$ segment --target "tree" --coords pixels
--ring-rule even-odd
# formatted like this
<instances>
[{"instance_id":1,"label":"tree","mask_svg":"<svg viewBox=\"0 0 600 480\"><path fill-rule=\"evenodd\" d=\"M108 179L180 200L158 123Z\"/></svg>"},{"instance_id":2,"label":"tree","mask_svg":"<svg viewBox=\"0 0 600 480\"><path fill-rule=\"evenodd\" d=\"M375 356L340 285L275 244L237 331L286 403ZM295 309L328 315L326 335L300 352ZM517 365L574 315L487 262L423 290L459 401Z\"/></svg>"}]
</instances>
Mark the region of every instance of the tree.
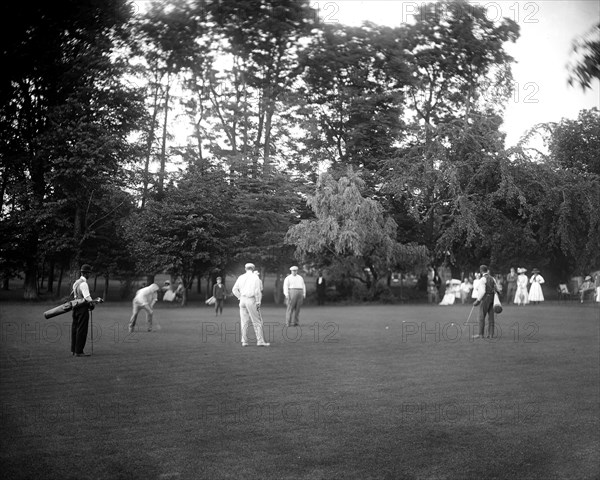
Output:
<instances>
[{"instance_id":1,"label":"tree","mask_svg":"<svg viewBox=\"0 0 600 480\"><path fill-rule=\"evenodd\" d=\"M212 268L222 267L227 261L232 231L228 210L224 206L230 204L231 192L220 171L201 174L193 169L181 178L178 184L165 189L163 201L150 200L145 208L133 214L123 226L132 255L136 258L138 271L153 274L165 271L174 276L181 278L186 291L183 304L187 303L187 292L194 278L203 274Z\"/></svg>"},{"instance_id":2,"label":"tree","mask_svg":"<svg viewBox=\"0 0 600 480\"><path fill-rule=\"evenodd\" d=\"M214 24L210 34L212 43L210 60L211 70L204 78L198 74L189 86L197 93L198 99L194 106L196 111L200 110L201 102L207 101L206 116L212 118L204 122L205 127L210 128L216 141L212 143L212 154L229 165L231 171L256 178L273 173L282 155L277 146L286 130L279 126L286 121L279 115L285 108L283 101L285 94L293 90L294 83L299 73L297 57L301 44L298 40L310 34L314 13L307 0L285 0L227 0L209 3L207 9Z\"/></svg>"},{"instance_id":3,"label":"tree","mask_svg":"<svg viewBox=\"0 0 600 480\"><path fill-rule=\"evenodd\" d=\"M600 21L583 37L574 41L572 51L575 57L569 65L569 77L568 82L570 86L577 83L581 86L583 90L591 89L593 79L600 80Z\"/></svg>"},{"instance_id":4,"label":"tree","mask_svg":"<svg viewBox=\"0 0 600 480\"><path fill-rule=\"evenodd\" d=\"M307 201L316 218L302 221L289 229L285 242L296 246L296 258L303 263L307 262L317 267L334 266L342 264L348 277L370 285L370 294L374 298L379 278L393 269L423 266L429 254L424 247L413 244L402 244L396 241L396 224L391 218L386 217L380 204L373 200L362 195L365 184L358 173L349 167L346 175L336 181L332 175L327 173L322 174L317 185L315 194L309 197Z\"/></svg>"},{"instance_id":5,"label":"tree","mask_svg":"<svg viewBox=\"0 0 600 480\"><path fill-rule=\"evenodd\" d=\"M145 130L145 162L142 174L142 182L141 205L143 206L149 194L151 185L149 170L152 158L157 158L159 165L154 194L160 199L164 192L166 178L167 154L167 146L169 138L169 117L178 81L181 77L182 72L201 67L206 50L199 41L207 29L204 15L200 15L194 6L185 1L168 2L152 2L148 11L134 24L135 38L136 42L132 51L133 58L142 57L144 67L136 69L145 77L151 103L149 107L151 120ZM162 114L162 122L158 117Z\"/></svg>"},{"instance_id":6,"label":"tree","mask_svg":"<svg viewBox=\"0 0 600 480\"><path fill-rule=\"evenodd\" d=\"M600 175L600 159L598 155L600 151L600 111L596 108L580 111L577 120L563 119L559 122L547 124L546 128L551 132L548 143L550 157L562 167L579 173Z\"/></svg>"},{"instance_id":7,"label":"tree","mask_svg":"<svg viewBox=\"0 0 600 480\"><path fill-rule=\"evenodd\" d=\"M2 205L8 203L12 207L0 213L3 222L10 222L20 233L23 250L22 262L25 273L25 298L37 298L37 266L40 262L39 238L47 227L48 212L58 203L69 204L68 212L62 227L71 231L70 267L74 274L84 254L82 241L88 233L88 213L98 207L93 193L118 180L121 158L135 155L133 146L126 138L135 130L142 113L136 90L128 87L121 80L126 68L116 50L127 37L123 27L130 15L130 6L123 0L102 2L63 1L53 5L38 3L34 6L10 3L3 5L3 18L10 18L12 27L3 39L2 60L11 69L4 69L0 81L0 133L2 137L3 193Z\"/></svg>"},{"instance_id":8,"label":"tree","mask_svg":"<svg viewBox=\"0 0 600 480\"><path fill-rule=\"evenodd\" d=\"M301 92L306 102L300 111L303 124L309 124L307 135L298 142L304 147L301 153L311 159L314 164L328 163L334 168L344 169L348 165L374 173L379 169L383 160L392 156L402 131L403 90L410 78L402 43L403 32L402 28L389 28L367 23L360 27L326 25L313 39L301 56L300 61L304 71Z\"/></svg>"},{"instance_id":9,"label":"tree","mask_svg":"<svg viewBox=\"0 0 600 480\"><path fill-rule=\"evenodd\" d=\"M490 185L483 180L503 152L503 136L499 130L503 105L508 97L511 83L510 66L512 59L503 49L503 43L517 40L518 26L508 18L496 23L486 18L485 8L459 1L422 5L415 24L407 26L403 38L412 79L406 90L405 134L399 143L397 152L384 166L384 192L396 198L418 223L417 236L432 252L434 263L453 262L453 250L460 239L470 241L481 234L481 226L473 214L473 202L479 193L476 188L490 189ZM492 174L487 182L495 182Z\"/></svg>"}]
</instances>

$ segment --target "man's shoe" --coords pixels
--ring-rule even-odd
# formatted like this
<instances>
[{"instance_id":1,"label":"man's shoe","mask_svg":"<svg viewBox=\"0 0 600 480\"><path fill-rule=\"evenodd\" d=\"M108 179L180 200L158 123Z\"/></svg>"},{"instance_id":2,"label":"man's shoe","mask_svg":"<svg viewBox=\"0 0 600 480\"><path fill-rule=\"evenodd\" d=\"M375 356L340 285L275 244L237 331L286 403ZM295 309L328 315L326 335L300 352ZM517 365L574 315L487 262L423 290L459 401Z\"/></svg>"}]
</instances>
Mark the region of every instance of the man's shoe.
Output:
<instances>
[{"instance_id":1,"label":"man's shoe","mask_svg":"<svg viewBox=\"0 0 600 480\"><path fill-rule=\"evenodd\" d=\"M262 343L257 343L257 346L260 347L266 347L270 346L270 343L264 342L260 342Z\"/></svg>"},{"instance_id":2,"label":"man's shoe","mask_svg":"<svg viewBox=\"0 0 600 480\"><path fill-rule=\"evenodd\" d=\"M242 347L247 347L248 345L248 343L246 342L242 342Z\"/></svg>"},{"instance_id":3,"label":"man's shoe","mask_svg":"<svg viewBox=\"0 0 600 480\"><path fill-rule=\"evenodd\" d=\"M90 355L91 354L81 353L76 353L75 356L78 357L89 357Z\"/></svg>"},{"instance_id":4,"label":"man's shoe","mask_svg":"<svg viewBox=\"0 0 600 480\"><path fill-rule=\"evenodd\" d=\"M134 331L134 327L129 327L129 333L133 333Z\"/></svg>"}]
</instances>

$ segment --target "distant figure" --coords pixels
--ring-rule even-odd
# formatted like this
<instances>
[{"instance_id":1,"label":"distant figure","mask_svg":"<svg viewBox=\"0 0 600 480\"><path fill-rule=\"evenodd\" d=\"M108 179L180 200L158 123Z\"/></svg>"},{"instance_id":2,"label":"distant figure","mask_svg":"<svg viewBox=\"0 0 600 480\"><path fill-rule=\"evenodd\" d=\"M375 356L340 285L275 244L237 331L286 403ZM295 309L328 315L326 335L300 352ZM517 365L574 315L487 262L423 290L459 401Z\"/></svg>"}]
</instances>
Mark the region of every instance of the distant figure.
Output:
<instances>
[{"instance_id":1,"label":"distant figure","mask_svg":"<svg viewBox=\"0 0 600 480\"><path fill-rule=\"evenodd\" d=\"M284 279L283 291L287 301L286 322L288 326L299 326L299 317L300 311L303 301L306 296L306 288L303 278L298 273L298 267L293 265L290 269L291 273Z\"/></svg>"},{"instance_id":2,"label":"distant figure","mask_svg":"<svg viewBox=\"0 0 600 480\"><path fill-rule=\"evenodd\" d=\"M524 268L517 268L518 275L517 280L517 288L514 299L514 303L517 305L527 305L529 302L529 296L527 288L528 282L528 278L526 274L527 270Z\"/></svg>"},{"instance_id":3,"label":"distant figure","mask_svg":"<svg viewBox=\"0 0 600 480\"><path fill-rule=\"evenodd\" d=\"M475 306L480 306L479 315L479 334L474 337L483 339L485 331L485 318L488 317L488 333L487 338L493 338L495 333L494 302L494 296L498 291L497 282L489 273L489 268L485 265L480 265L480 271L482 275L477 300L472 304Z\"/></svg>"},{"instance_id":4,"label":"distant figure","mask_svg":"<svg viewBox=\"0 0 600 480\"><path fill-rule=\"evenodd\" d=\"M472 284L466 276L460 286L460 293L461 303L463 304L466 302L470 295L473 288Z\"/></svg>"},{"instance_id":5,"label":"distant figure","mask_svg":"<svg viewBox=\"0 0 600 480\"><path fill-rule=\"evenodd\" d=\"M284 279L282 274L278 274L275 281L274 292L274 300L275 304L280 304L282 303L284 298L283 291L283 283Z\"/></svg>"},{"instance_id":6,"label":"distant figure","mask_svg":"<svg viewBox=\"0 0 600 480\"><path fill-rule=\"evenodd\" d=\"M439 304L443 306L448 305L453 305L455 301L456 297L452 286L450 280L446 280L446 287L444 296Z\"/></svg>"},{"instance_id":7,"label":"distant figure","mask_svg":"<svg viewBox=\"0 0 600 480\"><path fill-rule=\"evenodd\" d=\"M535 267L532 271L532 275L529 281L531 285L529 292L529 302L536 304L544 301L544 298L541 286L545 281L543 277L539 274L539 270Z\"/></svg>"},{"instance_id":8,"label":"distant figure","mask_svg":"<svg viewBox=\"0 0 600 480\"><path fill-rule=\"evenodd\" d=\"M589 275L585 277L584 281L580 287L579 290L580 298L580 302L584 304L584 298L586 294L590 292L594 292L596 288L591 276L589 276Z\"/></svg>"},{"instance_id":9,"label":"distant figure","mask_svg":"<svg viewBox=\"0 0 600 480\"><path fill-rule=\"evenodd\" d=\"M131 334L134 330L139 312L143 309L146 313L147 319L147 328L148 332L152 332L153 308L154 304L158 301L158 292L160 288L155 282L149 286L145 287L138 290L132 302L133 312L129 324L129 331Z\"/></svg>"},{"instance_id":10,"label":"distant figure","mask_svg":"<svg viewBox=\"0 0 600 480\"><path fill-rule=\"evenodd\" d=\"M222 277L218 276L216 280L217 283L213 286L213 292L212 294L215 299L215 314L216 316L220 314L222 315L223 309L224 300L226 299L227 292L225 287L222 281Z\"/></svg>"},{"instance_id":11,"label":"distant figure","mask_svg":"<svg viewBox=\"0 0 600 480\"><path fill-rule=\"evenodd\" d=\"M318 276L318 277L316 281L316 286L318 305L324 305L326 297L326 280L321 271Z\"/></svg>"},{"instance_id":12,"label":"distant figure","mask_svg":"<svg viewBox=\"0 0 600 480\"><path fill-rule=\"evenodd\" d=\"M254 273L255 265L248 262L245 266L245 273L238 277L232 289L232 293L239 299L240 316L241 324L241 342L243 347L248 346L248 342L247 331L251 321L252 322L257 341L257 346L268 346L271 344L264 341L262 320L258 310L262 300L262 282Z\"/></svg>"},{"instance_id":13,"label":"distant figure","mask_svg":"<svg viewBox=\"0 0 600 480\"><path fill-rule=\"evenodd\" d=\"M517 282L518 276L513 267L511 267L509 273L506 278L507 284L506 299L506 303L509 304L514 301L515 296L517 288Z\"/></svg>"},{"instance_id":14,"label":"distant figure","mask_svg":"<svg viewBox=\"0 0 600 480\"><path fill-rule=\"evenodd\" d=\"M429 303L439 303L439 287L441 284L441 279L433 267L430 267L428 274L428 285L427 283L428 299Z\"/></svg>"},{"instance_id":15,"label":"distant figure","mask_svg":"<svg viewBox=\"0 0 600 480\"><path fill-rule=\"evenodd\" d=\"M600 272L597 272L595 276L594 281L596 289L596 302L600 302Z\"/></svg>"},{"instance_id":16,"label":"distant figure","mask_svg":"<svg viewBox=\"0 0 600 480\"><path fill-rule=\"evenodd\" d=\"M178 285L175 291L175 300L180 301L178 302L183 303L184 293L185 288L184 287L182 281L178 281Z\"/></svg>"}]
</instances>

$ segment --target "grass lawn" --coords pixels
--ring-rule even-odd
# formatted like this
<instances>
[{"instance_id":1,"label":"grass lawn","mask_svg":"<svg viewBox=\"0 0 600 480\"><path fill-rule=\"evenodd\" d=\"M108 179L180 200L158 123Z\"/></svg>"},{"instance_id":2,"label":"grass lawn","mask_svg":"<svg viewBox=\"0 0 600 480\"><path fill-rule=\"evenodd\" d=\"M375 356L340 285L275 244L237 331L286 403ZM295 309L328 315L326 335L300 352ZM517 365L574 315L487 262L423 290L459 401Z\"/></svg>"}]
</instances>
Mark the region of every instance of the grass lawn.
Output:
<instances>
[{"instance_id":1,"label":"grass lawn","mask_svg":"<svg viewBox=\"0 0 600 480\"><path fill-rule=\"evenodd\" d=\"M597 304L549 302L540 306L507 307L497 320L502 335L496 340L472 340L476 311L466 327L469 306L307 306L302 310L301 329L283 327L284 307L262 306L270 348L240 347L238 309L229 302L223 316L215 318L213 309L200 304L182 308L158 303L153 332L146 332L143 312L138 320L139 332L127 334L130 302L106 302L93 311L94 338L93 357L70 357L70 313L45 321L43 314L53 303L0 302L1 478L11 479L483 479L597 479L600 475L599 331L600 311ZM90 339L85 350L91 354Z\"/></svg>"}]
</instances>

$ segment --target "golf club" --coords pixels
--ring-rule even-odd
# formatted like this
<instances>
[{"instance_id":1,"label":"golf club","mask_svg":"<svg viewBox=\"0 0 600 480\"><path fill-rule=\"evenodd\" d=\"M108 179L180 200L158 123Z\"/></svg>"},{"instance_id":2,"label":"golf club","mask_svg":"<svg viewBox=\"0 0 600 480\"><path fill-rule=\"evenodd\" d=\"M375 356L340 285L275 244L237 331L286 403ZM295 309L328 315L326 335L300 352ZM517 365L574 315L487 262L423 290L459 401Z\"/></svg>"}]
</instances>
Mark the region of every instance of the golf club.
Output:
<instances>
[{"instance_id":1,"label":"golf club","mask_svg":"<svg viewBox=\"0 0 600 480\"><path fill-rule=\"evenodd\" d=\"M472 314L475 307L474 303L473 305L470 312L468 317L467 320L464 325L470 324L469 323L470 319Z\"/></svg>"}]
</instances>

